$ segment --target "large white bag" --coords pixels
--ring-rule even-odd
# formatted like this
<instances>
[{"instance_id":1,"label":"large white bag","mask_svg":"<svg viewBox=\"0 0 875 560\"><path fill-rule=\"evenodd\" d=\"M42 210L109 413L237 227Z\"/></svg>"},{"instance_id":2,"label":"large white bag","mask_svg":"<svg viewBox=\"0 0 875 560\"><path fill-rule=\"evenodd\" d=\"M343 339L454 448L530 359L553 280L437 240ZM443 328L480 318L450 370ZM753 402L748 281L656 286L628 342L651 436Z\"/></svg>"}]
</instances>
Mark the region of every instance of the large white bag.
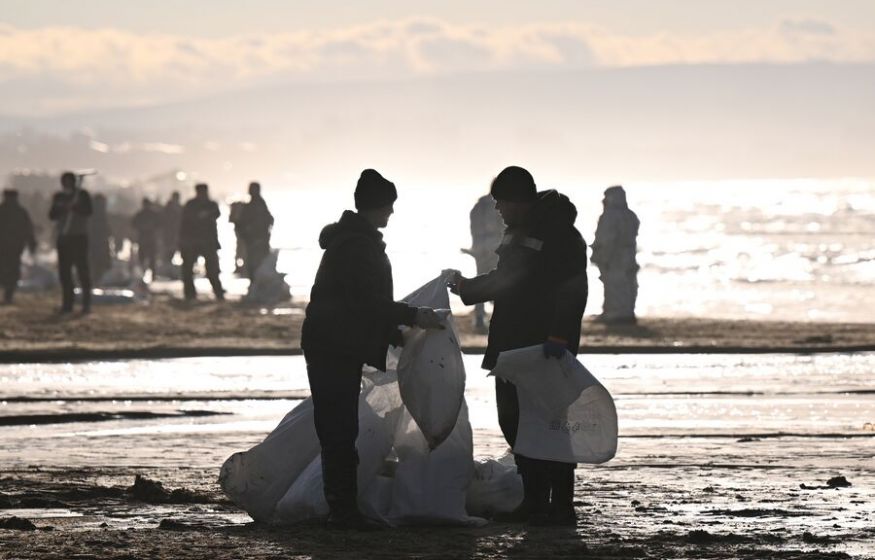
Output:
<instances>
[{"instance_id":1,"label":"large white bag","mask_svg":"<svg viewBox=\"0 0 875 560\"><path fill-rule=\"evenodd\" d=\"M292 484L320 453L321 448L315 431L312 401L308 397L284 417L277 427L260 443L247 451L235 453L225 461L220 471L219 482L226 495L236 504L245 510L255 521L271 521L276 505Z\"/></svg>"},{"instance_id":2,"label":"large white bag","mask_svg":"<svg viewBox=\"0 0 875 560\"><path fill-rule=\"evenodd\" d=\"M424 435L430 449L438 447L453 431L464 399L465 373L460 347L452 319L447 308L444 314L444 330L425 330L414 327L404 333L405 342L397 366L399 387L402 400ZM449 308L446 275L441 275L403 299L410 305Z\"/></svg>"},{"instance_id":3,"label":"large white bag","mask_svg":"<svg viewBox=\"0 0 875 560\"><path fill-rule=\"evenodd\" d=\"M466 509L467 492L473 473L473 439L466 406L463 404L453 431L440 447L432 450L409 413L402 417L395 439L395 450L398 456L398 464L395 470L389 519L395 524L436 523L474 525L483 525L485 520L468 516Z\"/></svg>"},{"instance_id":4,"label":"large white bag","mask_svg":"<svg viewBox=\"0 0 875 560\"><path fill-rule=\"evenodd\" d=\"M541 344L529 347L502 352L491 374L516 385L520 410L519 425L513 452L532 458L575 463L601 463L609 460L616 454L618 430L616 410L611 395L591 373L568 352L562 359L544 358Z\"/></svg>"},{"instance_id":5,"label":"large white bag","mask_svg":"<svg viewBox=\"0 0 875 560\"><path fill-rule=\"evenodd\" d=\"M363 379L363 388L359 400L359 431L356 443L359 459L357 471L357 482L359 501L369 495L369 488L374 482L392 448L395 427L400 413L400 401L397 396L397 387L393 371L384 374L376 373L377 379L368 376ZM323 491L321 457L317 456L303 472L297 477L277 504L272 519L273 523L286 524L308 519L326 517L329 510ZM372 506L369 511L379 509Z\"/></svg>"},{"instance_id":6,"label":"large white bag","mask_svg":"<svg viewBox=\"0 0 875 560\"><path fill-rule=\"evenodd\" d=\"M482 459L474 461L474 474L467 492L466 509L469 514L484 517L491 517L497 513L504 513L513 511L523 501L523 486L513 456L507 454L499 459Z\"/></svg>"}]
</instances>

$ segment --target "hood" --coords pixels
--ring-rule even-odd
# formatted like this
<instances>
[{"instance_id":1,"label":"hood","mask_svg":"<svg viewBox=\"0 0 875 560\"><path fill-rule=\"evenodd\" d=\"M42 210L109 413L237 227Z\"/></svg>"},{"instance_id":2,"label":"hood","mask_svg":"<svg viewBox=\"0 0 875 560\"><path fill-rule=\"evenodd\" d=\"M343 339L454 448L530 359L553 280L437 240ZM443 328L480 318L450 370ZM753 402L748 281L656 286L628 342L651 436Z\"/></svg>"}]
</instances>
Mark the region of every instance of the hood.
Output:
<instances>
[{"instance_id":1,"label":"hood","mask_svg":"<svg viewBox=\"0 0 875 560\"><path fill-rule=\"evenodd\" d=\"M539 192L537 201L532 211L533 215L532 222L537 225L564 226L573 225L577 216L577 211L575 206L567 196L553 189Z\"/></svg>"},{"instance_id":2,"label":"hood","mask_svg":"<svg viewBox=\"0 0 875 560\"><path fill-rule=\"evenodd\" d=\"M319 245L323 250L328 248L332 244L349 238L358 236L370 238L385 246L382 240L383 235L375 228L357 213L348 210L343 212L341 218L336 222L325 226L321 231L319 237Z\"/></svg>"},{"instance_id":3,"label":"hood","mask_svg":"<svg viewBox=\"0 0 875 560\"><path fill-rule=\"evenodd\" d=\"M628 208L625 190L620 186L614 186L607 189L604 194L604 201L605 207L617 208L624 209Z\"/></svg>"}]
</instances>

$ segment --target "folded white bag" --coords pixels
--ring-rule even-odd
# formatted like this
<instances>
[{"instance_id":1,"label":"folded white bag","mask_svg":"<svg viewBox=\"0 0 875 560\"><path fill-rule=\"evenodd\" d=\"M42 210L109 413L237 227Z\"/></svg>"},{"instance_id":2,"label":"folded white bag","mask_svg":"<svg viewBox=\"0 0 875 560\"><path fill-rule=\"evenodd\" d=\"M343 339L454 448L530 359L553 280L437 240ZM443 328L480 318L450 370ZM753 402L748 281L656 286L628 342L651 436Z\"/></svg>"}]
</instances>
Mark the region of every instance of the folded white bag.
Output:
<instances>
[{"instance_id":1,"label":"folded white bag","mask_svg":"<svg viewBox=\"0 0 875 560\"><path fill-rule=\"evenodd\" d=\"M514 453L533 458L574 463L601 463L609 460L616 454L618 429L616 409L611 395L591 373L569 353L560 359L544 357L541 344L529 347L502 352L491 374L516 385L520 411L517 438L513 449Z\"/></svg>"},{"instance_id":2,"label":"folded white bag","mask_svg":"<svg viewBox=\"0 0 875 560\"><path fill-rule=\"evenodd\" d=\"M427 440L430 449L434 449L450 436L455 426L464 399L465 371L459 344L449 309L438 309L443 318L444 329L425 330L414 327L404 333L405 342L397 367L399 389L402 401ZM403 299L408 305L448 308L447 278L442 274Z\"/></svg>"}]
</instances>

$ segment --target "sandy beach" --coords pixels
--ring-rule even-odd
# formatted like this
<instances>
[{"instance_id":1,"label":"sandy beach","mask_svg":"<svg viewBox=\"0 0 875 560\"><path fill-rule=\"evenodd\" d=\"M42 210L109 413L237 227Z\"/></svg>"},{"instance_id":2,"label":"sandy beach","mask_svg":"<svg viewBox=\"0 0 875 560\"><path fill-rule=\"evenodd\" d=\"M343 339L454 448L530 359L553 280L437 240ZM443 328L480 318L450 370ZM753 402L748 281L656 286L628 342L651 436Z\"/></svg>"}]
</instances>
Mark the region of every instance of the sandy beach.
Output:
<instances>
[{"instance_id":1,"label":"sandy beach","mask_svg":"<svg viewBox=\"0 0 875 560\"><path fill-rule=\"evenodd\" d=\"M875 326L856 324L807 324L645 319L638 325L612 329L588 320L584 327L586 362L614 394L621 419L621 446L616 458L602 466L581 466L577 472L575 506L580 519L576 528L539 528L493 522L481 528L419 527L389 529L374 533L335 533L318 526L260 527L222 494L217 482L218 468L230 453L254 446L307 392L297 342L302 310L294 305L275 314L235 303L185 303L159 296L151 305L99 306L91 316L55 317L50 298L25 296L17 306L2 308L4 393L0 399L0 559L116 558L247 559L266 558L736 558L827 559L875 557L875 485L871 371L875 362L872 352L841 352L849 348L868 348L875 340ZM476 456L495 457L506 451L495 421L490 381L478 367L483 338L468 331L464 316L458 322L466 330L468 387ZM776 355L775 348L798 350Z\"/></svg>"},{"instance_id":2,"label":"sandy beach","mask_svg":"<svg viewBox=\"0 0 875 560\"><path fill-rule=\"evenodd\" d=\"M726 431L671 428L664 415L690 414L684 408L704 406L694 421L707 427L729 407L756 416L756 410L815 407L834 401L847 409L871 405L871 395L841 393L844 380L829 384L828 375L812 376L811 385L788 394L720 396L695 380L685 381L665 370L674 389L701 391L701 397L634 393L637 377L605 379L613 388L624 424L619 455L604 465L578 468L575 494L579 523L575 528L541 528L492 522L483 528L421 527L388 529L377 533L336 533L316 525L274 529L256 524L222 495L216 480L219 466L231 452L255 445L296 398L254 401L225 409L208 388L201 396L155 395L148 402L116 400L83 405L128 410L176 411L188 407L213 410L217 416L131 421L120 419L89 425L75 422L0 429L3 444L0 459L0 558L21 559L113 558L250 559L311 558L661 558L834 559L873 557L875 477L871 462L875 449L875 434L858 424L855 431L838 430L831 425L815 426L811 432L777 434L744 419ZM474 419L475 455L494 456L503 452L504 443L491 421ZM468 393L472 409L492 417L489 383L472 368ZM754 369L782 370L802 366L809 372L830 366L785 358L758 363ZM768 384L756 374L740 376L733 385L741 394ZM185 385L184 359L146 367L143 373L176 368L180 387ZM715 359L685 363L683 369L712 370ZM249 418L268 418L250 429L239 428ZM254 360L252 369L270 368L269 363ZM53 403L22 403L26 406L51 407ZM76 406L72 395L62 408ZM75 370L63 374L75 378Z\"/></svg>"},{"instance_id":3,"label":"sandy beach","mask_svg":"<svg viewBox=\"0 0 875 560\"><path fill-rule=\"evenodd\" d=\"M153 296L150 304L96 305L92 314L85 316L77 313L61 316L56 314L57 298L47 294L20 294L14 306L0 306L0 362L13 363L18 362L240 355L294 355L300 353L300 331L305 304L295 303L277 309L266 309L236 301L216 302L205 297L195 302L188 302L163 294ZM587 318L583 329L581 353L671 353L822 352L875 350L875 323L845 323L725 320L692 318L656 318L644 317L635 325L608 326ZM482 352L487 337L473 332L471 318L463 316L456 321L464 351L468 353Z\"/></svg>"}]
</instances>

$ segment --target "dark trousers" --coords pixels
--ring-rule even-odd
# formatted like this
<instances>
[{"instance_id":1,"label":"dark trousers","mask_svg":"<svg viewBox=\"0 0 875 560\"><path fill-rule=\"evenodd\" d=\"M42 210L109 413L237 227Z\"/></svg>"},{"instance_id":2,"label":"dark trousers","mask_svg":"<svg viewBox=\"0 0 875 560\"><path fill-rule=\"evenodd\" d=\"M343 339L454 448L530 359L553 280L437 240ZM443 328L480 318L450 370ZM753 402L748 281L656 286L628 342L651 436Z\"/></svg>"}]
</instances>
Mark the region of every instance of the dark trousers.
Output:
<instances>
[{"instance_id":1,"label":"dark trousers","mask_svg":"<svg viewBox=\"0 0 875 560\"><path fill-rule=\"evenodd\" d=\"M157 246L156 241L139 242L137 250L138 261L144 273L147 270L151 270L154 276L156 264L157 252Z\"/></svg>"},{"instance_id":2,"label":"dark trousers","mask_svg":"<svg viewBox=\"0 0 875 560\"><path fill-rule=\"evenodd\" d=\"M537 513L547 513L547 508L558 515L573 512L574 470L577 464L531 458L515 453L515 460L519 473L523 480L525 499L524 504ZM519 420L519 404L516 385L496 377L496 397L499 425L508 444L513 448L517 436Z\"/></svg>"},{"instance_id":3,"label":"dark trousers","mask_svg":"<svg viewBox=\"0 0 875 560\"><path fill-rule=\"evenodd\" d=\"M186 299L195 299L196 297L193 274L193 268L198 259L203 256L205 263L206 275L210 282L214 293L217 299L224 299L224 291L219 276L219 266L217 250L206 250L198 248L186 248L181 251L183 260L182 269L182 275L184 291L184 295Z\"/></svg>"},{"instance_id":4,"label":"dark trousers","mask_svg":"<svg viewBox=\"0 0 875 560\"><path fill-rule=\"evenodd\" d=\"M91 277L89 263L89 250L88 237L84 235L61 235L57 241L58 269L62 292L62 311L72 311L74 300L73 268L77 269L76 273L82 292L82 298L83 310L90 310L91 300Z\"/></svg>"},{"instance_id":5,"label":"dark trousers","mask_svg":"<svg viewBox=\"0 0 875 560\"><path fill-rule=\"evenodd\" d=\"M245 263L248 279L253 280L257 269L268 255L270 251L269 239L265 238L247 241L245 245L246 249Z\"/></svg>"},{"instance_id":6,"label":"dark trousers","mask_svg":"<svg viewBox=\"0 0 875 560\"><path fill-rule=\"evenodd\" d=\"M21 250L13 247L4 247L0 244L0 286L2 286L4 291L4 303L11 303L18 282L20 278L21 264Z\"/></svg>"},{"instance_id":7,"label":"dark trousers","mask_svg":"<svg viewBox=\"0 0 875 560\"><path fill-rule=\"evenodd\" d=\"M358 457L355 443L358 433L358 409L363 363L357 360L321 352L305 352L309 382L314 409L314 422L321 449L324 494L332 513L340 514L356 510Z\"/></svg>"}]
</instances>

